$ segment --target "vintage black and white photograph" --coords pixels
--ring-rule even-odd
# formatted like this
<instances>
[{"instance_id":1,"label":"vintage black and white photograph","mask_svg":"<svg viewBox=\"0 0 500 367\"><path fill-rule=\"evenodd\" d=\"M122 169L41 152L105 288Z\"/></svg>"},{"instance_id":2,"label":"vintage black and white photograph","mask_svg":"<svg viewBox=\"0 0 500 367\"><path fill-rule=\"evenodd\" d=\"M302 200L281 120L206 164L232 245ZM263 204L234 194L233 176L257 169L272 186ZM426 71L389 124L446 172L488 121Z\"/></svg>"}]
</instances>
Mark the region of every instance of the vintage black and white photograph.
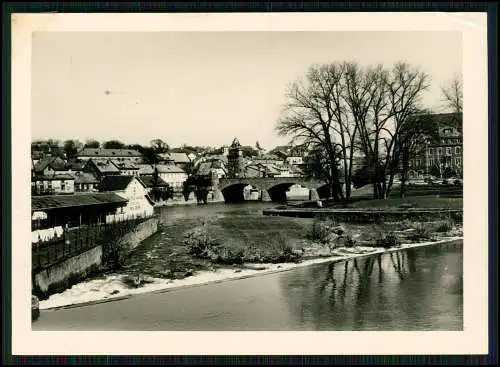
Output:
<instances>
[{"instance_id":1,"label":"vintage black and white photograph","mask_svg":"<svg viewBox=\"0 0 500 367\"><path fill-rule=\"evenodd\" d=\"M31 331L464 331L464 246L476 244L464 242L464 163L466 159L465 124L487 125L487 120L464 120L468 94L464 94L464 36L460 30L377 31L359 30L308 31L274 30L244 31L159 31L39 30L31 34L30 78L31 208Z\"/></svg>"}]
</instances>

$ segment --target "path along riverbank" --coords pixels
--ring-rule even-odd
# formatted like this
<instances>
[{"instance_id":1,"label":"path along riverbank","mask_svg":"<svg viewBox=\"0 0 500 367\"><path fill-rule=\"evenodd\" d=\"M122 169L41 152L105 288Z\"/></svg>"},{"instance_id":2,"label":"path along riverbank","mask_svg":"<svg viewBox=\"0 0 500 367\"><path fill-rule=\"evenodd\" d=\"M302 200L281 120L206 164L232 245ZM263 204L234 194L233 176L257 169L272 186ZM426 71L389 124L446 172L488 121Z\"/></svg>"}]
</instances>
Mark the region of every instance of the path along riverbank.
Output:
<instances>
[{"instance_id":1,"label":"path along riverbank","mask_svg":"<svg viewBox=\"0 0 500 367\"><path fill-rule=\"evenodd\" d=\"M309 266L314 264L345 261L358 258L402 251L412 248L442 245L453 243L459 243L463 242L463 237L448 237L436 241L406 244L396 247L387 249L370 247L336 248L331 256L304 260L299 263L261 264L248 264L242 269L224 268L213 271L200 271L187 278L173 280L158 278L148 278L144 286L137 288L128 288L125 284L124 279L125 275L112 274L80 283L61 293L55 294L40 303L40 309L47 310L55 310L59 308L75 307L104 302L114 301L130 297L134 295L155 292L165 292L177 289L233 280L291 270L300 267Z\"/></svg>"}]
</instances>

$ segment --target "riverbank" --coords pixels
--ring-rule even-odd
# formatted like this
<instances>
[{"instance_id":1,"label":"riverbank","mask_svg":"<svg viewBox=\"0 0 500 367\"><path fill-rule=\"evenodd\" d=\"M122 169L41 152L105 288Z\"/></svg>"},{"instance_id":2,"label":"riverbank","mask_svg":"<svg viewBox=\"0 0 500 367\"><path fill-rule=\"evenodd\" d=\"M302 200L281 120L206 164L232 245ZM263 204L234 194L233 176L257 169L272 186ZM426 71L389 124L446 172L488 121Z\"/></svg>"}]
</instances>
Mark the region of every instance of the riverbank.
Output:
<instances>
[{"instance_id":1,"label":"riverbank","mask_svg":"<svg viewBox=\"0 0 500 367\"><path fill-rule=\"evenodd\" d=\"M331 256L312 258L296 263L254 264L244 264L243 268L238 269L232 268L222 268L211 271L199 271L188 277L181 279L168 279L149 277L145 278L145 284L138 288L130 288L125 280L128 275L120 274L111 274L80 283L62 293L56 294L45 300L40 302L40 309L47 310L54 310L59 308L74 307L104 302L114 301L130 297L134 295L156 292L165 292L183 288L203 285L287 271L300 267L323 263L344 261L371 256L403 251L412 248L459 243L463 242L463 237L449 237L434 241L403 244L399 246L385 249L372 247L335 248L336 254ZM341 253L343 249L351 253Z\"/></svg>"}]
</instances>

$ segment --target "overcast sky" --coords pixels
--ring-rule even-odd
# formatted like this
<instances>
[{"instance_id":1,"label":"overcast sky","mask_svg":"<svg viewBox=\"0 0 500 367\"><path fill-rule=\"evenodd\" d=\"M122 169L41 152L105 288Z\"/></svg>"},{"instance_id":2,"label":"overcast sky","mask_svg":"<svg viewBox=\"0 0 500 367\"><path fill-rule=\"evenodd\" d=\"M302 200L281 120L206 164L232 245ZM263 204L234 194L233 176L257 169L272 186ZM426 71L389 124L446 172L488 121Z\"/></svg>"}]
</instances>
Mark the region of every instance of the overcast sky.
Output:
<instances>
[{"instance_id":1,"label":"overcast sky","mask_svg":"<svg viewBox=\"0 0 500 367\"><path fill-rule=\"evenodd\" d=\"M32 139L54 138L62 140L74 138L84 141L88 138L95 138L100 141L115 139L128 143L148 144L151 139L160 138L173 147L183 144L219 146L230 143L235 136L245 145L254 145L257 140L264 148L269 149L288 140L277 136L274 130L287 84L304 75L311 64L338 61L357 61L364 65L383 63L389 66L401 59L420 67L432 77L432 87L424 99L429 107L438 108L440 104L439 87L462 70L462 53L461 34L453 32L157 32L153 33L143 32L36 32L33 37L32 72Z\"/></svg>"}]
</instances>

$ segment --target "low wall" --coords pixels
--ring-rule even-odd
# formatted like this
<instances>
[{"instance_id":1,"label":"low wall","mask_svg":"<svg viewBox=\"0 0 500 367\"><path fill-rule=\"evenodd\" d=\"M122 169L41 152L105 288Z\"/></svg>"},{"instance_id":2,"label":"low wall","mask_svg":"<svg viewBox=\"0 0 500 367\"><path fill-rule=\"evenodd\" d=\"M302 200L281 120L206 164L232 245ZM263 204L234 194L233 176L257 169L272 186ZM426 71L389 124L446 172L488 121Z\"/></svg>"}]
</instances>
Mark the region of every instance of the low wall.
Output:
<instances>
[{"instance_id":1,"label":"low wall","mask_svg":"<svg viewBox=\"0 0 500 367\"><path fill-rule=\"evenodd\" d=\"M462 221L463 210L457 209L442 209L438 208L432 209L382 210L367 210L335 209L321 209L296 208L292 209L267 209L263 210L263 215L274 216L282 216L303 218L326 217L330 217L341 222L364 223L388 221L387 222L406 220L404 219L419 221L435 220L446 219L451 217L457 221Z\"/></svg>"},{"instance_id":2,"label":"low wall","mask_svg":"<svg viewBox=\"0 0 500 367\"><path fill-rule=\"evenodd\" d=\"M107 226L96 228L73 229L66 234L64 239L33 247L32 254L32 278L33 294L43 300L52 294L63 291L69 288L89 275L102 269L104 258L104 238L102 234ZM124 254L128 254L144 240L158 231L158 219L153 217L132 225L130 229L118 238L118 244L124 248Z\"/></svg>"},{"instance_id":3,"label":"low wall","mask_svg":"<svg viewBox=\"0 0 500 367\"><path fill-rule=\"evenodd\" d=\"M78 281L86 277L91 272L96 271L101 267L103 251L99 245L80 254L62 261L48 268L42 270L33 276L33 293L43 299L50 294L57 293L70 287Z\"/></svg>"},{"instance_id":4,"label":"low wall","mask_svg":"<svg viewBox=\"0 0 500 367\"><path fill-rule=\"evenodd\" d=\"M120 246L123 246L125 253L129 253L134 249L144 240L152 235L158 231L159 220L155 217L146 220L140 223L136 226L129 232L122 236L119 241Z\"/></svg>"}]
</instances>

